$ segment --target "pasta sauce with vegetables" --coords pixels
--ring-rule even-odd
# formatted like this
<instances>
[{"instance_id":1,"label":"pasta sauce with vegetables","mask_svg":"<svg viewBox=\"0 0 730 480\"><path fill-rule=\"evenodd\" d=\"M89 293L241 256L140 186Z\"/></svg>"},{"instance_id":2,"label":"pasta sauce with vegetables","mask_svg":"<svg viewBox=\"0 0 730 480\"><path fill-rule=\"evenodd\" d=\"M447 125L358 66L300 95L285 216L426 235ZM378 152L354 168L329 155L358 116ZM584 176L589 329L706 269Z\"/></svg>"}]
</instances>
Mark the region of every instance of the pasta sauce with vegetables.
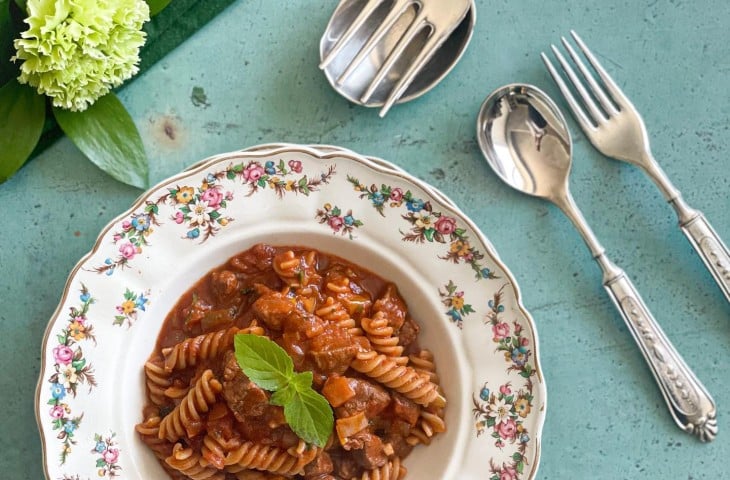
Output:
<instances>
[{"instance_id":1,"label":"pasta sauce with vegetables","mask_svg":"<svg viewBox=\"0 0 730 480\"><path fill-rule=\"evenodd\" d=\"M397 480L407 475L402 461L417 444L430 444L433 436L445 430L444 417L445 400L436 373L432 354L418 345L419 326L410 315L395 286L367 270L335 256L307 248L274 247L260 243L203 276L178 302L165 319L154 351L144 366L148 400L136 430L174 480L269 480L292 479L319 480ZM326 399L334 414L334 427L325 445L308 444L297 436L286 421L282 407L270 404L271 392L261 388L244 374L234 352L234 337L239 334L265 336L282 347L291 358L296 372L312 371L312 387Z\"/></svg>"}]
</instances>

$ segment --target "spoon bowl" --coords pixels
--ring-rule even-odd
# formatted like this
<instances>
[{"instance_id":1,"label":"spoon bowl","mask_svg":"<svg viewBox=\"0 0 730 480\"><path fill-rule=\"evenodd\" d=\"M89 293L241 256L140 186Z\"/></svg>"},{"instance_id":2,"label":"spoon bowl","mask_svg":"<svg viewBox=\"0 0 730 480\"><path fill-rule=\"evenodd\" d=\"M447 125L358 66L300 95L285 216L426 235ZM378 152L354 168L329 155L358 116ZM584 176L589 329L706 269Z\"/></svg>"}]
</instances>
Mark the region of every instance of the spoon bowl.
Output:
<instances>
[{"instance_id":1,"label":"spoon bowl","mask_svg":"<svg viewBox=\"0 0 730 480\"><path fill-rule=\"evenodd\" d=\"M563 196L567 193L572 151L571 137L562 114L552 100L540 90L528 85L513 84L500 88L489 95L482 105L478 116L477 139L488 163L499 177L510 186L524 193L553 201L557 200L556 195Z\"/></svg>"},{"instance_id":2,"label":"spoon bowl","mask_svg":"<svg viewBox=\"0 0 730 480\"><path fill-rule=\"evenodd\" d=\"M609 260L604 250L575 203L568 188L572 149L570 136L565 119L555 104L546 94L531 85L513 84L498 89L487 98L481 108L477 122L477 136L480 147L489 165L504 182L522 192L551 201L567 215L581 235L603 273L603 286L624 320L654 376L676 424L685 431L696 435L703 441L711 441L717 433L716 407L713 399L661 329L626 273Z\"/></svg>"}]
</instances>

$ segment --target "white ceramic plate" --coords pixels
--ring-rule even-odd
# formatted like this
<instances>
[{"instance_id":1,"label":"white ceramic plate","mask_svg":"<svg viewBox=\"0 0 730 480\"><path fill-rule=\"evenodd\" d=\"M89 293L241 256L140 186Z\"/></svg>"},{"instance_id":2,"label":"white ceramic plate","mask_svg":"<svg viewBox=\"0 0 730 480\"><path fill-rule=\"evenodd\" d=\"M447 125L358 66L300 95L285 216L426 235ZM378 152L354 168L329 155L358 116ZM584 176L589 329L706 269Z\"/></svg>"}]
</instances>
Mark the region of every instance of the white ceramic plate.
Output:
<instances>
[{"instance_id":1,"label":"white ceramic plate","mask_svg":"<svg viewBox=\"0 0 730 480\"><path fill-rule=\"evenodd\" d=\"M422 329L420 343L433 351L449 404L446 414L448 430L427 447L419 447L404 461L411 479L532 479L537 471L546 402L545 384L539 365L536 326L521 304L517 285L484 236L469 219L433 188L381 160L369 159L339 147L272 145L216 156L163 182L140 197L132 207L105 228L92 251L72 271L61 301L46 331L36 402L47 479L79 480L93 478L167 479L156 460L135 434L145 396L142 366L152 349L163 319L179 297L207 271L258 242L309 246L347 258L396 283Z\"/></svg>"}]
</instances>

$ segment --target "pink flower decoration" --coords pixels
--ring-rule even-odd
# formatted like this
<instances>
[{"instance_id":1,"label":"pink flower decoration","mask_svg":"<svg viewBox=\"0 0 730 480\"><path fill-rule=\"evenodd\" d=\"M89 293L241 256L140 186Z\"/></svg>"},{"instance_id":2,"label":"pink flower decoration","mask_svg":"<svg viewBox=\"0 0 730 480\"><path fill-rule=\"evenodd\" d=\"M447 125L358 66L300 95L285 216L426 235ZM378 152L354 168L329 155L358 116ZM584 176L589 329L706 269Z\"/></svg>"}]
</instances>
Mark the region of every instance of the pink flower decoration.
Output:
<instances>
[{"instance_id":1,"label":"pink flower decoration","mask_svg":"<svg viewBox=\"0 0 730 480\"><path fill-rule=\"evenodd\" d=\"M182 224L184 221L185 220L183 212L179 211L178 210L173 218L174 220L177 224Z\"/></svg>"},{"instance_id":2,"label":"pink flower decoration","mask_svg":"<svg viewBox=\"0 0 730 480\"><path fill-rule=\"evenodd\" d=\"M516 335L517 334L519 334L522 330L522 326L517 322L513 322Z\"/></svg>"},{"instance_id":3,"label":"pink flower decoration","mask_svg":"<svg viewBox=\"0 0 730 480\"><path fill-rule=\"evenodd\" d=\"M209 207L214 209L219 207L221 202L223 199L223 195L219 189L215 187L211 187L204 191L201 196L201 200L206 201Z\"/></svg>"},{"instance_id":4,"label":"pink flower decoration","mask_svg":"<svg viewBox=\"0 0 730 480\"><path fill-rule=\"evenodd\" d=\"M510 395L512 392L510 387L509 384L505 384L500 387L500 393L502 393L504 395Z\"/></svg>"},{"instance_id":5,"label":"pink flower decoration","mask_svg":"<svg viewBox=\"0 0 730 480\"><path fill-rule=\"evenodd\" d=\"M392 190L389 197L391 201L396 202L401 202L404 194L402 189L398 187Z\"/></svg>"},{"instance_id":6,"label":"pink flower decoration","mask_svg":"<svg viewBox=\"0 0 730 480\"><path fill-rule=\"evenodd\" d=\"M517 474L516 469L510 466L505 466L502 470L500 474L500 480L517 480Z\"/></svg>"},{"instance_id":7,"label":"pink flower decoration","mask_svg":"<svg viewBox=\"0 0 730 480\"><path fill-rule=\"evenodd\" d=\"M435 229L440 233L444 235L449 235L453 233L456 229L456 222L454 218L445 216L441 216L434 224Z\"/></svg>"},{"instance_id":8,"label":"pink flower decoration","mask_svg":"<svg viewBox=\"0 0 730 480\"><path fill-rule=\"evenodd\" d=\"M131 222L127 220L124 220L122 224L122 229L124 230L128 230L131 228L132 228Z\"/></svg>"},{"instance_id":9,"label":"pink flower decoration","mask_svg":"<svg viewBox=\"0 0 730 480\"><path fill-rule=\"evenodd\" d=\"M493 337L495 341L499 341L509 336L510 332L509 326L506 322L501 322L496 324L492 326L493 333Z\"/></svg>"},{"instance_id":10,"label":"pink flower decoration","mask_svg":"<svg viewBox=\"0 0 730 480\"><path fill-rule=\"evenodd\" d=\"M113 239L114 243L117 243L122 237L121 235L117 233L118 234L114 234Z\"/></svg>"},{"instance_id":11,"label":"pink flower decoration","mask_svg":"<svg viewBox=\"0 0 730 480\"><path fill-rule=\"evenodd\" d=\"M228 201L229 201L233 200L234 196L233 192L229 191L227 191L225 195L225 199Z\"/></svg>"},{"instance_id":12,"label":"pink flower decoration","mask_svg":"<svg viewBox=\"0 0 730 480\"><path fill-rule=\"evenodd\" d=\"M115 448L109 448L102 453L102 458L109 464L113 464L117 462L119 455L119 450Z\"/></svg>"},{"instance_id":13,"label":"pink flower decoration","mask_svg":"<svg viewBox=\"0 0 730 480\"><path fill-rule=\"evenodd\" d=\"M50 409L49 414L53 419L59 419L63 417L64 415L64 409L63 407L59 405L55 405Z\"/></svg>"},{"instance_id":14,"label":"pink flower decoration","mask_svg":"<svg viewBox=\"0 0 730 480\"><path fill-rule=\"evenodd\" d=\"M59 345L53 349L54 358L58 363L66 365L70 363L73 359L74 353L72 349L67 346L63 345Z\"/></svg>"},{"instance_id":15,"label":"pink flower decoration","mask_svg":"<svg viewBox=\"0 0 730 480\"><path fill-rule=\"evenodd\" d=\"M244 179L250 183L254 183L258 181L265 173L263 168L260 164L256 163L252 163L247 166L243 172Z\"/></svg>"},{"instance_id":16,"label":"pink flower decoration","mask_svg":"<svg viewBox=\"0 0 730 480\"><path fill-rule=\"evenodd\" d=\"M128 260L133 259L137 252L136 248L131 242L126 242L120 246L119 251L124 258Z\"/></svg>"},{"instance_id":17,"label":"pink flower decoration","mask_svg":"<svg viewBox=\"0 0 730 480\"><path fill-rule=\"evenodd\" d=\"M342 227L344 223L344 221L342 217L338 216L334 216L329 219L328 223L331 228L336 232L338 232Z\"/></svg>"},{"instance_id":18,"label":"pink flower decoration","mask_svg":"<svg viewBox=\"0 0 730 480\"><path fill-rule=\"evenodd\" d=\"M513 419L509 419L502 422L497 425L496 429L502 439L513 439L516 434L516 424Z\"/></svg>"},{"instance_id":19,"label":"pink flower decoration","mask_svg":"<svg viewBox=\"0 0 730 480\"><path fill-rule=\"evenodd\" d=\"M529 339L525 338L522 338L520 342L522 346L528 346L529 344Z\"/></svg>"},{"instance_id":20,"label":"pink flower decoration","mask_svg":"<svg viewBox=\"0 0 730 480\"><path fill-rule=\"evenodd\" d=\"M298 174L302 172L302 162L297 160L289 160L288 164L291 170L296 173Z\"/></svg>"}]
</instances>

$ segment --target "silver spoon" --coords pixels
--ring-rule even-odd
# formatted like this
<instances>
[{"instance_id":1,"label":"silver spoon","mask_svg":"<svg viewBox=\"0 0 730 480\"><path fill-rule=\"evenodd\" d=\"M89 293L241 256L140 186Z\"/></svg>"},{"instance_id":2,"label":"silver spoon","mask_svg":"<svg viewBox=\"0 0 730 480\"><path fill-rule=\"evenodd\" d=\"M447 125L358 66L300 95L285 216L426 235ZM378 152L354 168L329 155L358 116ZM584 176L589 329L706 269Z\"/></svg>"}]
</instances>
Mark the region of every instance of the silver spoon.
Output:
<instances>
[{"instance_id":1,"label":"silver spoon","mask_svg":"<svg viewBox=\"0 0 730 480\"><path fill-rule=\"evenodd\" d=\"M580 233L603 273L603 285L631 331L658 384L674 420L681 429L696 435L703 441L712 441L717 433L716 408L713 399L676 350L655 320L626 273L608 259L602 246L590 228L571 196L568 185L572 153L572 142L564 117L550 98L537 88L529 85L512 84L501 88L490 94L481 107L477 122L477 136L480 147L490 166L505 183L522 192L551 201L567 215Z\"/></svg>"}]
</instances>

